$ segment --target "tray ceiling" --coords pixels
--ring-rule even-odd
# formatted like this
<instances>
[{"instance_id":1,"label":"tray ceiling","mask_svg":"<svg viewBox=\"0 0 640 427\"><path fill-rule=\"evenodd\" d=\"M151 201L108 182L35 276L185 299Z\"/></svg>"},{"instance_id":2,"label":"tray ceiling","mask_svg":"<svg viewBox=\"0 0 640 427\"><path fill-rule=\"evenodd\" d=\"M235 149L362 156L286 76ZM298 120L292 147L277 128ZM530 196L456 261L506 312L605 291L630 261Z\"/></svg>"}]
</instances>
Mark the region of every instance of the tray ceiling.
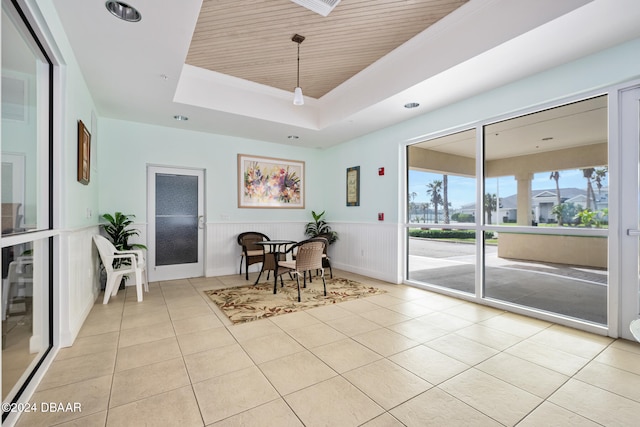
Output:
<instances>
[{"instance_id":1,"label":"tray ceiling","mask_svg":"<svg viewBox=\"0 0 640 427\"><path fill-rule=\"evenodd\" d=\"M305 147L326 148L405 121L583 57L640 37L640 3L636 0L457 0L342 0L326 18L288 0L182 0L170 7L161 7L157 0L129 0L142 14L141 22L131 23L120 21L107 11L103 1L47 0L41 4L55 8L66 36L60 46L63 61L77 62L99 117L215 134L211 143L227 143L227 136ZM307 37L301 46L301 86L306 97L304 107L292 104L295 82L297 45L290 39L296 32ZM409 127L394 128L393 142L422 135L423 126L414 120ZM197 59L214 61L208 65L195 65ZM406 103L419 103L418 109L403 108ZM176 115L189 117L188 121L174 121ZM211 45L197 42L212 37ZM52 29L59 24L53 18Z\"/></svg>"},{"instance_id":2,"label":"tray ceiling","mask_svg":"<svg viewBox=\"0 0 640 427\"><path fill-rule=\"evenodd\" d=\"M395 0L343 0L326 18L288 0L273 1L231 0L214 1L205 0L202 5L186 60L187 64L292 92L296 85L297 44L290 40L296 32L306 37L300 48L300 83L306 97L320 98L350 78L467 2L469 0L427 0L417 1Z\"/></svg>"}]
</instances>

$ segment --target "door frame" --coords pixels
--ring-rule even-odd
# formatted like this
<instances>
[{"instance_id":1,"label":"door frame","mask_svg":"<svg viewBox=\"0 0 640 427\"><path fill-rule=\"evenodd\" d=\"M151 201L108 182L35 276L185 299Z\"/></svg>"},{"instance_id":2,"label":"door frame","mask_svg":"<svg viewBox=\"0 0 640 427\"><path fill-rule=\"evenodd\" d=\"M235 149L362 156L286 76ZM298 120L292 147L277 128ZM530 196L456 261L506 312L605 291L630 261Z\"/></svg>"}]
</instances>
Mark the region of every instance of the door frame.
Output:
<instances>
[{"instance_id":1,"label":"door frame","mask_svg":"<svg viewBox=\"0 0 640 427\"><path fill-rule=\"evenodd\" d=\"M147 255L147 272L149 281L162 281L204 276L205 268L205 240L206 236L205 195L205 169L173 166L147 164L147 240L148 246ZM180 175L198 176L198 263L156 267L155 260L155 177L157 173Z\"/></svg>"},{"instance_id":2,"label":"door frame","mask_svg":"<svg viewBox=\"0 0 640 427\"><path fill-rule=\"evenodd\" d=\"M628 329L631 321L638 318L640 313L640 283L639 276L640 236L634 235L634 231L640 230L640 211L639 207L640 197L639 167L640 159L640 83L633 86L628 86L619 90L617 102L615 106L617 119L611 122L617 124L613 141L618 140L620 165L619 177L620 181L620 199L617 205L620 209L619 246L619 264L620 269L618 295L611 295L611 299L618 305L618 310L612 310L611 325L618 325L618 331L610 331L612 336L619 336L626 339L635 340Z\"/></svg>"}]
</instances>

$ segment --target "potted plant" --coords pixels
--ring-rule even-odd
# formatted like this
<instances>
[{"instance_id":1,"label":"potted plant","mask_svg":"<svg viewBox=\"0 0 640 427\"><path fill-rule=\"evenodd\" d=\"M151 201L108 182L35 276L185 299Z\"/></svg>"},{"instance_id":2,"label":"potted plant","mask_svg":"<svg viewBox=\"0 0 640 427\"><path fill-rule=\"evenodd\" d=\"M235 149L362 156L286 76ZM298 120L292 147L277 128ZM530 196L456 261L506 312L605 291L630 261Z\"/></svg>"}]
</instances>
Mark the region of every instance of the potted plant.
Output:
<instances>
[{"instance_id":1,"label":"potted plant","mask_svg":"<svg viewBox=\"0 0 640 427\"><path fill-rule=\"evenodd\" d=\"M132 214L127 215L116 211L114 215L108 214L103 214L102 217L108 223L100 225L118 250L147 249L145 245L139 244L129 244L128 239L132 236L139 235L139 230L127 228L134 223L132 219L136 216Z\"/></svg>"},{"instance_id":2,"label":"potted plant","mask_svg":"<svg viewBox=\"0 0 640 427\"><path fill-rule=\"evenodd\" d=\"M132 218L136 216L132 214L127 215L120 212L115 212L114 215L108 214L103 214L102 218L108 222L100 225L109 238L117 250L147 249L146 245L128 242L130 237L139 235L139 230L129 227L133 222ZM123 263L127 263L129 260L114 260L114 267L119 267ZM124 276L120 286L121 290L127 277L128 276Z\"/></svg>"},{"instance_id":3,"label":"potted plant","mask_svg":"<svg viewBox=\"0 0 640 427\"><path fill-rule=\"evenodd\" d=\"M331 230L331 228L328 224L323 218L325 211L321 212L320 214L316 214L315 211L312 211L313 221L306 224L305 229L305 235L310 238L317 237L326 237L330 244L331 244L338 240L338 233Z\"/></svg>"}]
</instances>

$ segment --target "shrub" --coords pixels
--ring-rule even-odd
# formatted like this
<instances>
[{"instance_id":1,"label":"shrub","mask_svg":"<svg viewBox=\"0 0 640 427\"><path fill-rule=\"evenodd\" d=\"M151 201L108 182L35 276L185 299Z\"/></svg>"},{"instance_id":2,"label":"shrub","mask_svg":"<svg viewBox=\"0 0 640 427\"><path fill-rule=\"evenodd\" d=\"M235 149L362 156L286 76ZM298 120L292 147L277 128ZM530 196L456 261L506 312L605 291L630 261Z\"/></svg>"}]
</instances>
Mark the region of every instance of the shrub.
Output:
<instances>
[{"instance_id":1,"label":"shrub","mask_svg":"<svg viewBox=\"0 0 640 427\"><path fill-rule=\"evenodd\" d=\"M455 221L463 223L471 223L475 222L475 220L474 215L470 214L462 213L454 213L451 218L454 222Z\"/></svg>"},{"instance_id":2,"label":"shrub","mask_svg":"<svg viewBox=\"0 0 640 427\"><path fill-rule=\"evenodd\" d=\"M476 239L475 231L471 230L435 230L413 229L409 229L409 237L429 238L434 239ZM490 231L485 231L485 239L491 239L494 237L494 233Z\"/></svg>"}]
</instances>

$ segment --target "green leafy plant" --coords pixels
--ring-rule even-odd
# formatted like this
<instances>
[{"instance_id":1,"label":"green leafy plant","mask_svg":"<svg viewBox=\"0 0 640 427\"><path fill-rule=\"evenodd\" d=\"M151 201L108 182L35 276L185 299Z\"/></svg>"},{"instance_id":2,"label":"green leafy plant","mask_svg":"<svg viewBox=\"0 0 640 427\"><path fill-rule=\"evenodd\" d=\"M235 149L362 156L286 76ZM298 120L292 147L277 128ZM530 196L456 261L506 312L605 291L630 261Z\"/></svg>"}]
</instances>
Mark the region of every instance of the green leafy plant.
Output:
<instances>
[{"instance_id":1,"label":"green leafy plant","mask_svg":"<svg viewBox=\"0 0 640 427\"><path fill-rule=\"evenodd\" d=\"M127 215L116 211L114 215L108 214L103 214L102 218L108 222L101 225L103 229L110 239L116 248L118 250L147 249L146 245L138 244L130 244L128 240L130 237L139 235L139 230L128 228L133 222L132 218L136 216L131 214Z\"/></svg>"},{"instance_id":2,"label":"green leafy plant","mask_svg":"<svg viewBox=\"0 0 640 427\"><path fill-rule=\"evenodd\" d=\"M124 250L147 249L146 245L128 242L130 237L139 235L139 230L133 228L129 228L133 222L132 218L136 216L132 214L127 215L120 212L116 212L112 215L107 213L101 216L108 223L100 225L109 238L117 250ZM113 267L118 268L123 265L129 264L129 260L125 259L117 259L113 261ZM120 288L124 288L124 283L129 276L125 275L121 283Z\"/></svg>"},{"instance_id":3,"label":"green leafy plant","mask_svg":"<svg viewBox=\"0 0 640 427\"><path fill-rule=\"evenodd\" d=\"M588 208L578 212L575 218L579 220L582 225L589 228L593 226L598 226L598 217L597 219L598 212L592 210Z\"/></svg>"},{"instance_id":4,"label":"green leafy plant","mask_svg":"<svg viewBox=\"0 0 640 427\"><path fill-rule=\"evenodd\" d=\"M563 203L555 205L554 205L552 209L552 214L556 216L557 224L562 227L564 220L565 216L566 218L566 213L568 209L567 205Z\"/></svg>"},{"instance_id":5,"label":"green leafy plant","mask_svg":"<svg viewBox=\"0 0 640 427\"><path fill-rule=\"evenodd\" d=\"M331 228L328 224L323 218L325 211L321 212L320 214L316 214L313 210L312 214L314 221L306 224L305 229L305 235L310 238L319 236L327 238L330 244L334 243L338 238L338 233L331 230Z\"/></svg>"}]
</instances>

